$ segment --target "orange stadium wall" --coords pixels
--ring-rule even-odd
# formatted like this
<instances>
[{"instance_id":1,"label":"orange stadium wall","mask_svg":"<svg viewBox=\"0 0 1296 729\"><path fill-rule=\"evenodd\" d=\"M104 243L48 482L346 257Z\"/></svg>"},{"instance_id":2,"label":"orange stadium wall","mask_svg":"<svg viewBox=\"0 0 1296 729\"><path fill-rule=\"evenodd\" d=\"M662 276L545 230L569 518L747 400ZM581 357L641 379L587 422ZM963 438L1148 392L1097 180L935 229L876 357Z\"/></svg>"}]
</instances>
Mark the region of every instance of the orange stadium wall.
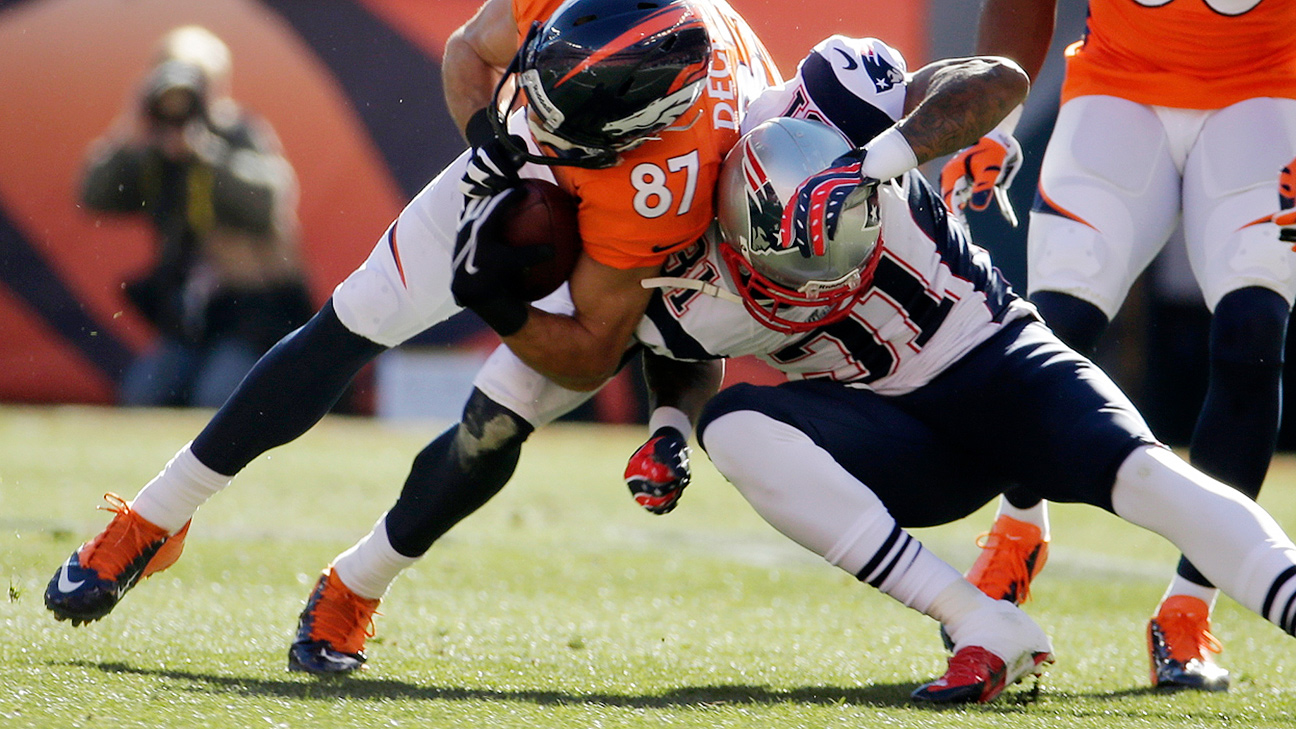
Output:
<instances>
[{"instance_id":1,"label":"orange stadium wall","mask_svg":"<svg viewBox=\"0 0 1296 729\"><path fill-rule=\"evenodd\" d=\"M0 0L0 205L0 401L110 403L124 365L151 340L150 329L121 299L121 281L144 269L151 258L151 234L143 223L93 215L77 206L76 190L86 146L106 129L146 70L156 39L171 27L192 23L206 26L229 43L234 57L234 96L274 125L299 178L303 246L316 303L323 303L335 285L362 260L404 203L464 147L442 104L439 62L445 38L478 7L477 0ZM926 2L906 0L851 0L811 13L794 0L730 0L763 37L786 74L813 43L832 33L879 36L901 49L915 66L926 59Z\"/></svg>"}]
</instances>

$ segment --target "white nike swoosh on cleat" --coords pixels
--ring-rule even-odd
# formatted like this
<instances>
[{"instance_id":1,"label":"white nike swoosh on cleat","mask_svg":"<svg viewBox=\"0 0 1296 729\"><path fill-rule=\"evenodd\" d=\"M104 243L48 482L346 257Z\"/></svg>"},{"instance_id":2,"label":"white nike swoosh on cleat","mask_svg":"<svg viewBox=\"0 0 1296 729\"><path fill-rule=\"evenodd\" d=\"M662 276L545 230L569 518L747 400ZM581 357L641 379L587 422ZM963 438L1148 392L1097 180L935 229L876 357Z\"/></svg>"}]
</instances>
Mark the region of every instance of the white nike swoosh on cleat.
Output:
<instances>
[{"instance_id":1,"label":"white nike swoosh on cleat","mask_svg":"<svg viewBox=\"0 0 1296 729\"><path fill-rule=\"evenodd\" d=\"M60 592L69 593L75 590L84 584L85 580L72 581L68 579L67 572L68 566L71 565L76 558L75 552L60 568L57 583L57 588Z\"/></svg>"}]
</instances>

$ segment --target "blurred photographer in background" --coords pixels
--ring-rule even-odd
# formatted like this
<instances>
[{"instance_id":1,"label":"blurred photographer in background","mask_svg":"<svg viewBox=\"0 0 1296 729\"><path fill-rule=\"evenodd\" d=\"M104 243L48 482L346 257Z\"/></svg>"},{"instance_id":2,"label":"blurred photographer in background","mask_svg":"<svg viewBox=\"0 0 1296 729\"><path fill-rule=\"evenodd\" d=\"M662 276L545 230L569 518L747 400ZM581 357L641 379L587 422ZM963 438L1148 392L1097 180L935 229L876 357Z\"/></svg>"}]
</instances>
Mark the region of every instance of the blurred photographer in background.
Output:
<instances>
[{"instance_id":1,"label":"blurred photographer in background","mask_svg":"<svg viewBox=\"0 0 1296 729\"><path fill-rule=\"evenodd\" d=\"M280 338L305 322L313 312L297 247L296 178L270 125L241 108L230 96L231 57L227 45L204 28L189 25L171 31L161 39L154 66L107 133L92 146L81 186L81 202L93 211L146 216L156 233L157 251L149 270L123 284L125 297L158 331L153 346L134 361L122 380L118 399L125 405L219 407L261 355Z\"/></svg>"}]
</instances>

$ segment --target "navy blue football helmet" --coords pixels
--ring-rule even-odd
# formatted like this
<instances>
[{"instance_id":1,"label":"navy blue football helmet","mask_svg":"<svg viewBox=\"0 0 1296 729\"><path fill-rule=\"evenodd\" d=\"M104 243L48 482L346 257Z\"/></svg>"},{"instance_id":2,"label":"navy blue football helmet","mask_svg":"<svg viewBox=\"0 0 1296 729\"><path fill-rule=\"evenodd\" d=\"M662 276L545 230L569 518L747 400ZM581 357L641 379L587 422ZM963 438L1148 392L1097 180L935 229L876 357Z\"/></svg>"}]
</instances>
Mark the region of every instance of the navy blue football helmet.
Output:
<instances>
[{"instance_id":1,"label":"navy blue football helmet","mask_svg":"<svg viewBox=\"0 0 1296 729\"><path fill-rule=\"evenodd\" d=\"M688 0L567 0L544 24L535 23L496 90L491 120L497 135L508 141L503 116L513 104L501 108L500 97L506 79L516 77L518 89L526 93L529 110L528 120L537 140L552 148L556 156L531 155L525 150L512 150L530 162L603 168L615 164L619 155L673 123L700 98L710 65L711 39L701 15Z\"/></svg>"}]
</instances>

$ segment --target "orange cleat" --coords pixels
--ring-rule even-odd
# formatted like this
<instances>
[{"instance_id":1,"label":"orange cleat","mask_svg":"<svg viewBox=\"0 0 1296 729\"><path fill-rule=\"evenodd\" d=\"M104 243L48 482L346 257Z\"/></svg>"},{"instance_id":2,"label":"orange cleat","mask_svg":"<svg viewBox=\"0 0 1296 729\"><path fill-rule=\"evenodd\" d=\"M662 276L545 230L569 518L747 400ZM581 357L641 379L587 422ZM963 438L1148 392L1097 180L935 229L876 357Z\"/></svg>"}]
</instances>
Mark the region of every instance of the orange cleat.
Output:
<instances>
[{"instance_id":1,"label":"orange cleat","mask_svg":"<svg viewBox=\"0 0 1296 729\"><path fill-rule=\"evenodd\" d=\"M1209 629L1209 609L1205 602L1197 598L1184 595L1174 595L1164 601L1148 624L1148 640L1152 686L1164 689L1192 689L1210 691L1227 691L1230 684L1229 672L1215 663L1212 655L1222 652L1222 646Z\"/></svg>"},{"instance_id":2,"label":"orange cleat","mask_svg":"<svg viewBox=\"0 0 1296 729\"><path fill-rule=\"evenodd\" d=\"M366 640L374 635L373 618L381 601L361 597L350 590L330 567L320 578L300 617L295 641L289 649L289 670L328 676L348 674L362 667L366 659L364 652Z\"/></svg>"},{"instance_id":3,"label":"orange cleat","mask_svg":"<svg viewBox=\"0 0 1296 729\"><path fill-rule=\"evenodd\" d=\"M965 577L989 597L1010 601L1017 606L1028 600L1032 580L1044 567L1048 554L1048 540L1043 537L1040 527L1001 514L994 523L990 532L977 540L982 551Z\"/></svg>"},{"instance_id":4,"label":"orange cleat","mask_svg":"<svg viewBox=\"0 0 1296 729\"><path fill-rule=\"evenodd\" d=\"M139 580L170 567L181 556L190 521L174 535L142 518L119 495L108 493L104 497L110 506L100 508L115 513L114 517L103 531L92 540L84 544L61 566L49 583L44 596L46 607L53 612L56 620L70 620L75 627L105 617Z\"/></svg>"},{"instance_id":5,"label":"orange cleat","mask_svg":"<svg viewBox=\"0 0 1296 729\"><path fill-rule=\"evenodd\" d=\"M976 544L983 550L966 575L966 579L991 598L1019 605L1029 599L1031 581L1044 567L1048 554L1048 540L1043 537L1041 527L1001 514L996 519L990 532L979 537ZM953 651L953 644L943 625L940 632L946 650Z\"/></svg>"}]
</instances>

